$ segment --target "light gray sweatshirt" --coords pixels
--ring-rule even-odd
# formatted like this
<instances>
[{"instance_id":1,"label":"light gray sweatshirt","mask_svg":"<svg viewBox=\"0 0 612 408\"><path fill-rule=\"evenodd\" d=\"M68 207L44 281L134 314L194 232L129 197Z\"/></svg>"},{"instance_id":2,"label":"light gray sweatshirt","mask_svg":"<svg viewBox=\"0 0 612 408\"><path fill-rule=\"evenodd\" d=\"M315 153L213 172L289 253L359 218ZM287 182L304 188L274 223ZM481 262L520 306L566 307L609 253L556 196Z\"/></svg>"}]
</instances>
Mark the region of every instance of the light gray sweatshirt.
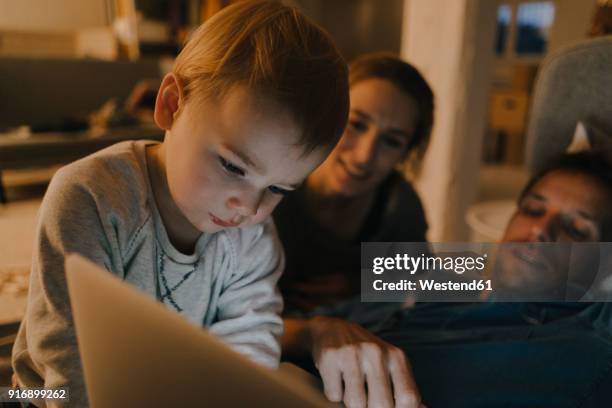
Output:
<instances>
[{"instance_id":1,"label":"light gray sweatshirt","mask_svg":"<svg viewBox=\"0 0 612 408\"><path fill-rule=\"evenodd\" d=\"M203 326L226 342L237 351L266 366L277 367L280 355L279 337L282 331L282 321L279 316L283 302L275 286L283 267L282 249L270 218L261 225L226 230L213 234L203 234L197 241L194 254L186 255L176 250L170 242L154 201L146 165L145 147L154 142L140 141L117 144L60 169L54 177L43 200L35 244L26 314L21 324L13 351L13 366L22 387L69 387L70 406L87 406L87 398L69 301L64 270L64 256L70 252L79 253L168 306L196 325Z\"/></svg>"}]
</instances>

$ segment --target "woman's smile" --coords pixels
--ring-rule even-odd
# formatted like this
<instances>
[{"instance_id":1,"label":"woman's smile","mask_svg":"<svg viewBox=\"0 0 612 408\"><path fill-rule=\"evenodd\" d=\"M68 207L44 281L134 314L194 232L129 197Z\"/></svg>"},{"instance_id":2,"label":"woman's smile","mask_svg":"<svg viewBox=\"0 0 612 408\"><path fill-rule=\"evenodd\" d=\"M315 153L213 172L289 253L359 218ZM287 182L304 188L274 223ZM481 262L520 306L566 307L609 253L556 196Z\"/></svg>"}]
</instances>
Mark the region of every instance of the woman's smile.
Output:
<instances>
[{"instance_id":1,"label":"woman's smile","mask_svg":"<svg viewBox=\"0 0 612 408\"><path fill-rule=\"evenodd\" d=\"M348 176L356 180L362 181L368 179L371 174L371 172L367 170L360 170L352 166L345 162L342 158L338 158L339 165Z\"/></svg>"}]
</instances>

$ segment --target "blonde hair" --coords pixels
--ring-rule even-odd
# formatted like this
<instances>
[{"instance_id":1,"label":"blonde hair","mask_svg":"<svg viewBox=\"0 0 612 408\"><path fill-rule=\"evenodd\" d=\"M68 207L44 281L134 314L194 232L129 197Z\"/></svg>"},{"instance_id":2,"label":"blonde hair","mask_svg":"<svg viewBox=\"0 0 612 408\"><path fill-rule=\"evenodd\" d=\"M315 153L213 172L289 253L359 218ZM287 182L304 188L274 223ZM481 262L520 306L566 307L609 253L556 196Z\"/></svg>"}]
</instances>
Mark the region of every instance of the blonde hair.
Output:
<instances>
[{"instance_id":1,"label":"blonde hair","mask_svg":"<svg viewBox=\"0 0 612 408\"><path fill-rule=\"evenodd\" d=\"M263 97L270 98L287 110L303 132L298 144L303 147L305 152L310 152L320 147L332 147L338 140L346 124L348 113L348 69L344 60L327 34L297 10L274 1L254 0L244 0L236 3L217 13L196 30L177 58L173 70L183 85L185 98L222 98L233 86L244 85Z\"/></svg>"}]
</instances>

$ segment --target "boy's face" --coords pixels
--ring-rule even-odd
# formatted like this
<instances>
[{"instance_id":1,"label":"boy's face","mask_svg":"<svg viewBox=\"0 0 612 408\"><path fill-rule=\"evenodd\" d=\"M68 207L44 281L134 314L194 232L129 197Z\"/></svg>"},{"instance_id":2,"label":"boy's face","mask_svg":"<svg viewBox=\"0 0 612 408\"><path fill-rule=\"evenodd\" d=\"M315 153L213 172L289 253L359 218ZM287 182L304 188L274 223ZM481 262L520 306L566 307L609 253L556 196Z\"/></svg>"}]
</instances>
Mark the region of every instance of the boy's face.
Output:
<instances>
[{"instance_id":1,"label":"boy's face","mask_svg":"<svg viewBox=\"0 0 612 408\"><path fill-rule=\"evenodd\" d=\"M164 159L169 190L174 202L186 218L200 231L211 233L227 228L245 226L261 222L269 215L285 194L297 188L311 171L320 164L328 151L317 150L308 155L303 155L303 148L296 145L301 131L286 111L270 100L258 97L246 87L236 85L222 99L199 102L187 101L179 115L174 115L164 143ZM175 105L170 97L170 110L179 105L183 93L175 82L175 87L178 97Z\"/></svg>"}]
</instances>

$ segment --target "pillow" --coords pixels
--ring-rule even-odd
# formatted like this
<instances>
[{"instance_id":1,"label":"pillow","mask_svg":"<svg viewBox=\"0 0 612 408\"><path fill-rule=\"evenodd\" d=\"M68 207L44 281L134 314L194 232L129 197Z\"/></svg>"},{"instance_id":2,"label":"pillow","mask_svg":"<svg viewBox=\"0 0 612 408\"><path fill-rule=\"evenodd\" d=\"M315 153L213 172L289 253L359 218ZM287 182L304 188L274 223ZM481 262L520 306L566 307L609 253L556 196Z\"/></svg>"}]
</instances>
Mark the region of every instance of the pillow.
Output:
<instances>
[{"instance_id":1,"label":"pillow","mask_svg":"<svg viewBox=\"0 0 612 408\"><path fill-rule=\"evenodd\" d=\"M584 151L596 151L601 152L612 159L612 131L605 130L591 121L584 120L578 122L573 136L572 140L566 150L567 153L576 153Z\"/></svg>"}]
</instances>

